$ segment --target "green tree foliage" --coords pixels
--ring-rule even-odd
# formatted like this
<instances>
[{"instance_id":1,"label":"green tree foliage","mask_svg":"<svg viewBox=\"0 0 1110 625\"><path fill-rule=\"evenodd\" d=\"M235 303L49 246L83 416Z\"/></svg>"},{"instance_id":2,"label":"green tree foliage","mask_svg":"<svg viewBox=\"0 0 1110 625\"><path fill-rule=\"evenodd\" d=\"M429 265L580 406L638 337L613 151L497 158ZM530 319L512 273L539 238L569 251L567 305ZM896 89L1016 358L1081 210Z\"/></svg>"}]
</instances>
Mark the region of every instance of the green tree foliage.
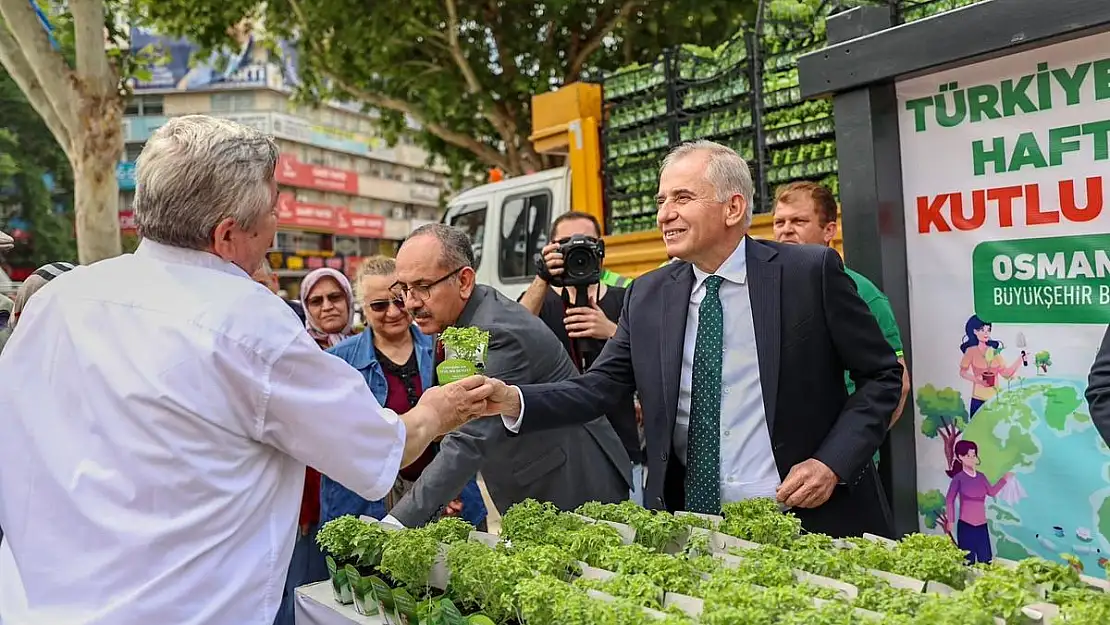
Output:
<instances>
[{"instance_id":1,"label":"green tree foliage","mask_svg":"<svg viewBox=\"0 0 1110 625\"><path fill-rule=\"evenodd\" d=\"M943 440L947 466L951 466L955 444L969 418L967 406L960 392L949 387L938 389L929 383L917 392L916 400L922 419L921 431L926 437L933 438L939 437Z\"/></svg>"},{"instance_id":2,"label":"green tree foliage","mask_svg":"<svg viewBox=\"0 0 1110 625\"><path fill-rule=\"evenodd\" d=\"M186 36L211 49L227 43L229 28L245 19L264 20L269 40L297 39L302 98L308 101L327 99L354 101L379 114L388 139L395 141L400 134L412 132L419 143L450 166L453 172L477 174L495 166L512 175L551 166L551 158L536 153L528 139L531 129L531 96L589 77L595 78L629 63L653 60L666 48L682 44L717 45L735 33L754 12L755 0L411 0L368 3L358 0L275 0L262 4L254 0L226 0L217 3L156 0L136 0L145 22L166 33ZM414 133L406 118L420 125Z\"/></svg>"},{"instance_id":3,"label":"green tree foliage","mask_svg":"<svg viewBox=\"0 0 1110 625\"><path fill-rule=\"evenodd\" d=\"M927 528L942 530L951 537L951 532L949 531L945 497L937 488L926 492L919 492L917 498L918 512L922 517Z\"/></svg>"},{"instance_id":4,"label":"green tree foliage","mask_svg":"<svg viewBox=\"0 0 1110 625\"><path fill-rule=\"evenodd\" d=\"M4 120L5 129L0 132L0 186L10 189L12 193L0 196L0 230L14 217L27 223L32 236L30 243L19 245L5 257L13 265L35 267L57 260L75 261L77 256L70 197L59 198L61 210L56 210L55 203L43 179L44 174L51 173L59 188L71 188L72 182L69 165L65 154L53 138L40 117L26 100L19 88L8 74L0 68L0 119Z\"/></svg>"}]
</instances>

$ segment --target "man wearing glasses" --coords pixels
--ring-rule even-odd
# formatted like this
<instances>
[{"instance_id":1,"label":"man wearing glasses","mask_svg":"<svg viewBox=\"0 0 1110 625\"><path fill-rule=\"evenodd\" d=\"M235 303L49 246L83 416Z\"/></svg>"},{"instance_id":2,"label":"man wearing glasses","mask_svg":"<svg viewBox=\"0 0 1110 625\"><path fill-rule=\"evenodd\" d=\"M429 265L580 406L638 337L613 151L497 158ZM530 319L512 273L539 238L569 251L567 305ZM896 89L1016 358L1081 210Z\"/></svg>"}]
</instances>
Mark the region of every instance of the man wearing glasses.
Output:
<instances>
[{"instance_id":1,"label":"man wearing glasses","mask_svg":"<svg viewBox=\"0 0 1110 625\"><path fill-rule=\"evenodd\" d=\"M510 437L498 419L479 419L445 437L435 458L424 470L410 491L392 508L389 519L411 528L427 523L441 507L454 499L471 476L481 471L494 504L502 514L512 505L528 498L551 502L561 509L570 510L588 501L618 502L628 498L631 485L631 469L629 457L609 422L603 416L587 423L549 431L540 436ZM398 251L394 295L400 296L422 333L433 336L449 326L463 327L474 326L490 332L489 350L484 374L511 383L557 382L576 376L577 371L559 341L537 316L489 286L476 284L474 253L468 236L459 229L434 222L416 229Z\"/></svg>"}]
</instances>

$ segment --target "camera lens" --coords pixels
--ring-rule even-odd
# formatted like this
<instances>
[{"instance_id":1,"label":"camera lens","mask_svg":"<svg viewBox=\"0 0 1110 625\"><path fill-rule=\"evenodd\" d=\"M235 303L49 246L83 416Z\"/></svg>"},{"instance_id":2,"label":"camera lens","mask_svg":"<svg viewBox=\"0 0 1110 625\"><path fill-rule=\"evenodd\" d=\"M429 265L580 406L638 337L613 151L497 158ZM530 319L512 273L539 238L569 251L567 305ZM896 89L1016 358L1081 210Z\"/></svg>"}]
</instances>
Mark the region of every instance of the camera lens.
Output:
<instances>
[{"instance_id":1,"label":"camera lens","mask_svg":"<svg viewBox=\"0 0 1110 625\"><path fill-rule=\"evenodd\" d=\"M586 275L592 271L592 256L587 249L577 248L568 253L564 260L565 270L568 275L577 277Z\"/></svg>"}]
</instances>

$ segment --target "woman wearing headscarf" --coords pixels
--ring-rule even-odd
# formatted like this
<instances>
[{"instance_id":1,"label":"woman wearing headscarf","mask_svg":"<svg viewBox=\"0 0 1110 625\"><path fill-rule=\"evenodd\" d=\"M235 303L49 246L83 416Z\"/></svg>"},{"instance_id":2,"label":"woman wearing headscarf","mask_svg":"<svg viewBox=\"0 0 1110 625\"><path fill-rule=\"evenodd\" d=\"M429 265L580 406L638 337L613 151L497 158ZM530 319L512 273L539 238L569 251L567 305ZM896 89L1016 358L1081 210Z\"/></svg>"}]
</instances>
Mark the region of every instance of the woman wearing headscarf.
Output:
<instances>
[{"instance_id":1,"label":"woman wearing headscarf","mask_svg":"<svg viewBox=\"0 0 1110 625\"><path fill-rule=\"evenodd\" d=\"M0 350L4 347L15 329L21 315L33 295L56 277L73 269L74 265L68 262L59 261L46 264L35 270L22 284L16 293L6 324L0 325Z\"/></svg>"},{"instance_id":2,"label":"woman wearing headscarf","mask_svg":"<svg viewBox=\"0 0 1110 625\"><path fill-rule=\"evenodd\" d=\"M304 309L306 330L322 349L328 349L352 335L354 316L354 298L350 283L342 273L330 268L321 268L312 271L303 278L299 291ZM320 494L321 474L312 467L306 467L299 525L301 533L297 536L284 591L282 603L275 619L275 625L294 625L294 588L307 584L328 579L325 560L316 543L316 534L320 525Z\"/></svg>"},{"instance_id":3,"label":"woman wearing headscarf","mask_svg":"<svg viewBox=\"0 0 1110 625\"><path fill-rule=\"evenodd\" d=\"M422 392L435 384L433 341L415 326L402 301L392 294L390 287L396 280L394 259L382 256L367 258L360 268L356 281L368 328L356 337L345 340L329 350L359 370L380 404L401 415L417 403ZM401 469L393 492L382 500L368 501L325 476L321 480L321 523L346 514L365 515L380 519L386 515L394 502L400 499L435 457L436 446L432 444L418 460ZM446 514L457 515L479 528L483 528L487 510L475 478L471 477L456 500L447 506Z\"/></svg>"}]
</instances>

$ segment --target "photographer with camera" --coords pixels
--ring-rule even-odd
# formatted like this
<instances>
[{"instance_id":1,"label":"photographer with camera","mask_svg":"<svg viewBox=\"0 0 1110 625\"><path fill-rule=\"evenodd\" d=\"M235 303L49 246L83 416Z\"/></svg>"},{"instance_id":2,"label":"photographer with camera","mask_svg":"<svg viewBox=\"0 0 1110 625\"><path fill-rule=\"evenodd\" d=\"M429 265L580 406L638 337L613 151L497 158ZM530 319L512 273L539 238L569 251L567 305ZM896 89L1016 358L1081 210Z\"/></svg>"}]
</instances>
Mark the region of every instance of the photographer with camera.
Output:
<instances>
[{"instance_id":1,"label":"photographer with camera","mask_svg":"<svg viewBox=\"0 0 1110 625\"><path fill-rule=\"evenodd\" d=\"M614 335L624 302L628 280L603 268L604 242L600 237L600 227L595 217L586 213L572 211L558 216L553 223L550 241L535 258L537 277L518 301L543 321L560 340L580 372L586 371L600 353L606 341ZM634 398L630 396L607 416L633 463L633 500L642 503L642 467L644 460Z\"/></svg>"}]
</instances>

